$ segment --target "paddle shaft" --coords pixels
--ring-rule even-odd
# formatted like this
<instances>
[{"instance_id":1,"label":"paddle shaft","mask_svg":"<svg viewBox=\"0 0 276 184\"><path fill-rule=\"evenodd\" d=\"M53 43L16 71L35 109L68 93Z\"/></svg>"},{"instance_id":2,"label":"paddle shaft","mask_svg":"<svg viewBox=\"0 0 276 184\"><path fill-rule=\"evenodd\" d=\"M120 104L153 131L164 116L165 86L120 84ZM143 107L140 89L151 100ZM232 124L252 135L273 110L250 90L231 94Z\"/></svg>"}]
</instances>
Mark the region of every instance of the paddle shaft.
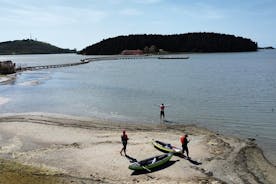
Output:
<instances>
[{"instance_id":1,"label":"paddle shaft","mask_svg":"<svg viewBox=\"0 0 276 184\"><path fill-rule=\"evenodd\" d=\"M141 165L137 162L134 162L139 165L143 168L149 172L151 172L151 170L147 168L146 167Z\"/></svg>"},{"instance_id":2,"label":"paddle shaft","mask_svg":"<svg viewBox=\"0 0 276 184\"><path fill-rule=\"evenodd\" d=\"M144 166L142 166L143 168L149 172L150 172L152 171Z\"/></svg>"}]
</instances>

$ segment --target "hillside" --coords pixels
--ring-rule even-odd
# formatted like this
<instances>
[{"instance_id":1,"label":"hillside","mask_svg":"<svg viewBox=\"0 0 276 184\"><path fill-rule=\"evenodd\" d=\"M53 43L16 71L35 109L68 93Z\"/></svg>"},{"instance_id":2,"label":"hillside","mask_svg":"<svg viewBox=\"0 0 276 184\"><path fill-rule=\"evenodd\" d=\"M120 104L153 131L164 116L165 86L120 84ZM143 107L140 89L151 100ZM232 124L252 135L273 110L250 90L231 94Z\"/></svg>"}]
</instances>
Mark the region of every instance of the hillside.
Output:
<instances>
[{"instance_id":1,"label":"hillside","mask_svg":"<svg viewBox=\"0 0 276 184\"><path fill-rule=\"evenodd\" d=\"M32 40L33 39L28 39L24 40L19 40L3 42L0 43L0 55L22 54L48 54L67 53L72 53L76 52L75 50L65 49L60 48L44 42Z\"/></svg>"},{"instance_id":2,"label":"hillside","mask_svg":"<svg viewBox=\"0 0 276 184\"><path fill-rule=\"evenodd\" d=\"M134 49L138 49L142 50L147 54L147 50L153 46L157 50L161 49L165 51L174 53L179 52L235 52L252 51L256 51L258 47L256 42L254 42L247 38L237 37L233 35L229 35L216 33L188 33L186 34L162 35L136 35L120 36L112 38L109 38L85 48L79 52L80 54L91 55L105 55L120 54L123 50L127 49L131 50Z\"/></svg>"}]
</instances>

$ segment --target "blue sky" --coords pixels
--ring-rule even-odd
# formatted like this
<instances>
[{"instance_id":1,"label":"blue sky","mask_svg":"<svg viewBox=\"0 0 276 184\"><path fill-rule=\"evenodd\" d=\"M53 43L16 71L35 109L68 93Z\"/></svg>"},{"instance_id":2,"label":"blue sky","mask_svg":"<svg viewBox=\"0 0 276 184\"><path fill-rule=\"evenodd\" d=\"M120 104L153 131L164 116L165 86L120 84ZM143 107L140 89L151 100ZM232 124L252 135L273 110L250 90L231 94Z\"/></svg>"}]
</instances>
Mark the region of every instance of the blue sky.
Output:
<instances>
[{"instance_id":1,"label":"blue sky","mask_svg":"<svg viewBox=\"0 0 276 184\"><path fill-rule=\"evenodd\" d=\"M4 41L22 39L31 37L64 48L75 48L79 50L85 47L107 38L120 35L137 34L169 34L193 32L214 32L232 34L252 39L253 41L258 42L259 46L272 46L276 47L276 0L234 0L230 1L216 0L141 0L55 0L0 0L0 19L1 27L0 42Z\"/></svg>"}]
</instances>

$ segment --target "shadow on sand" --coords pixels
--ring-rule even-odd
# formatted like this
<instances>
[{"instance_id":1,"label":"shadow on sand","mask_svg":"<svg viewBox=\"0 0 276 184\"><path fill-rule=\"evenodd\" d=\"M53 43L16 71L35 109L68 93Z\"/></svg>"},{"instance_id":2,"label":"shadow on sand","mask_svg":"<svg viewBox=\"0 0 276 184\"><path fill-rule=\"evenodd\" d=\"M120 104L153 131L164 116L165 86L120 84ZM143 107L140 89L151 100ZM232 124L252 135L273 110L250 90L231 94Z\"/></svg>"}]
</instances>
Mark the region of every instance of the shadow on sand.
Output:
<instances>
[{"instance_id":1,"label":"shadow on sand","mask_svg":"<svg viewBox=\"0 0 276 184\"><path fill-rule=\"evenodd\" d=\"M193 160L190 158L186 160L190 161L189 162L195 165L201 165L202 163L195 160Z\"/></svg>"},{"instance_id":2,"label":"shadow on sand","mask_svg":"<svg viewBox=\"0 0 276 184\"><path fill-rule=\"evenodd\" d=\"M131 175L136 175L145 174L150 172L150 173L158 171L166 168L169 167L179 160L175 160L177 161L169 161L166 163L158 167L150 169L150 171L146 170L137 171L133 171ZM137 159L134 158L128 155L125 155L125 157L131 162L129 163L133 163L138 162Z\"/></svg>"},{"instance_id":3,"label":"shadow on sand","mask_svg":"<svg viewBox=\"0 0 276 184\"><path fill-rule=\"evenodd\" d=\"M191 163L195 165L201 165L202 163L187 157L187 156L184 155L180 153L178 153L174 154L174 155L187 160Z\"/></svg>"},{"instance_id":4,"label":"shadow on sand","mask_svg":"<svg viewBox=\"0 0 276 184\"><path fill-rule=\"evenodd\" d=\"M164 123L168 123L175 124L178 123L170 120L168 120L164 119L163 122Z\"/></svg>"},{"instance_id":5,"label":"shadow on sand","mask_svg":"<svg viewBox=\"0 0 276 184\"><path fill-rule=\"evenodd\" d=\"M126 154L125 156L130 162L131 163L137 162L137 159L134 158Z\"/></svg>"},{"instance_id":6,"label":"shadow on sand","mask_svg":"<svg viewBox=\"0 0 276 184\"><path fill-rule=\"evenodd\" d=\"M191 163L195 165L201 165L202 163L197 161L190 158L189 158L181 153L174 153L174 156L178 156L179 157L187 160ZM167 152L163 150L158 148L159 147L154 146L155 148L164 153L168 153Z\"/></svg>"},{"instance_id":7,"label":"shadow on sand","mask_svg":"<svg viewBox=\"0 0 276 184\"><path fill-rule=\"evenodd\" d=\"M174 164L174 163L180 161L178 160L174 161L169 161L166 163L158 167L150 169L150 172L146 170L137 171L133 171L131 175L138 175L150 173L156 172L163 169L167 168Z\"/></svg>"},{"instance_id":8,"label":"shadow on sand","mask_svg":"<svg viewBox=\"0 0 276 184\"><path fill-rule=\"evenodd\" d=\"M181 160L177 160L173 161L169 161L166 163L158 167L150 169L150 171L146 170L137 171L133 171L131 175L137 175L146 174L150 172L150 173L159 171L160 170L164 169L171 166L172 165L176 162L180 161ZM187 157L181 153L178 153L174 154L174 156L178 156L179 157L187 160L191 163L195 165L201 165L202 163ZM128 155L125 155L125 157L130 161L128 162L133 163L138 162L137 159L132 157ZM159 150L163 152L165 151Z\"/></svg>"}]
</instances>

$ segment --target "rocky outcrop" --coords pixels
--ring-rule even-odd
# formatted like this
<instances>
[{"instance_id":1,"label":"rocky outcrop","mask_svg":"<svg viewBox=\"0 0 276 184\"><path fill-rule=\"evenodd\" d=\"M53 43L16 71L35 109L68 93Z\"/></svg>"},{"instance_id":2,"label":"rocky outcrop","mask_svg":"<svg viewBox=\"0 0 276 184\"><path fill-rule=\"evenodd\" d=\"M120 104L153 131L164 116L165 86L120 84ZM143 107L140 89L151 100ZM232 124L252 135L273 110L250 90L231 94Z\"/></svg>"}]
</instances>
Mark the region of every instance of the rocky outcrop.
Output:
<instances>
[{"instance_id":1,"label":"rocky outcrop","mask_svg":"<svg viewBox=\"0 0 276 184\"><path fill-rule=\"evenodd\" d=\"M13 61L7 60L9 61L0 61L0 74L11 74L16 72L16 68L15 65L16 67L15 63L11 62Z\"/></svg>"}]
</instances>

